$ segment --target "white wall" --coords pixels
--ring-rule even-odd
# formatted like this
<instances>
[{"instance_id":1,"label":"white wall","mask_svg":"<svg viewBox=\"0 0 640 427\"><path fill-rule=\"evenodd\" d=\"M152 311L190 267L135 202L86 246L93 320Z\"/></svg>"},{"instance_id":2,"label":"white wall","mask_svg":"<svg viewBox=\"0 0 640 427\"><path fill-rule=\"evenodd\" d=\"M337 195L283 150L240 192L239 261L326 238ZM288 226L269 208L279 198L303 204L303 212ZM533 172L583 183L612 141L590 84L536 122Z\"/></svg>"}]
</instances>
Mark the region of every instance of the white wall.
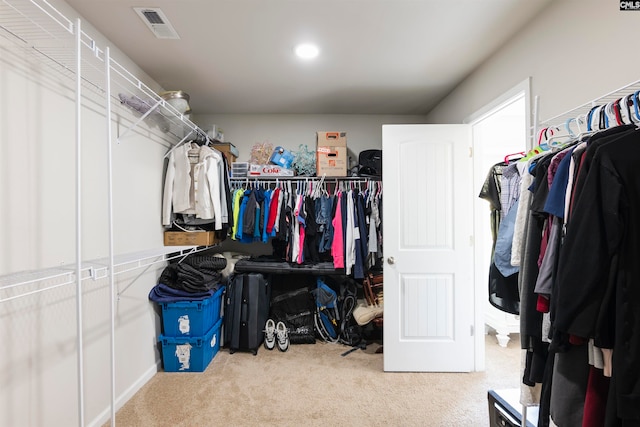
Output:
<instances>
[{"instance_id":1,"label":"white wall","mask_svg":"<svg viewBox=\"0 0 640 427\"><path fill-rule=\"evenodd\" d=\"M306 145L312 152L316 147L316 131L342 131L347 132L347 145L351 156L355 162L359 152L366 149L382 149L382 124L425 123L425 117L421 116L359 115L291 115L198 115L194 119L202 129L208 130L215 124L223 129L225 140L232 143L238 148L240 155L238 161L248 161L251 155L251 149L255 143L269 142L274 146L281 146L293 151L298 151L300 144Z\"/></svg>"},{"instance_id":2,"label":"white wall","mask_svg":"<svg viewBox=\"0 0 640 427\"><path fill-rule=\"evenodd\" d=\"M638 60L633 45L640 35L637 12L618 11L619 2L596 0L556 0L506 45L474 72L435 108L427 117L430 123L458 123L527 77L532 76L532 96L538 95L540 100L539 116L543 120L564 112L639 79Z\"/></svg>"},{"instance_id":3,"label":"white wall","mask_svg":"<svg viewBox=\"0 0 640 427\"><path fill-rule=\"evenodd\" d=\"M75 283L68 283L68 277L8 288L4 285L27 280L27 273L57 267L73 271L76 257L75 176L75 84L73 78L36 58L31 50L18 47L4 31L0 41L0 198L0 300L58 284L62 286L7 301L0 301L0 342L4 343L0 363L0 426L78 426L77 334ZM116 255L163 247L160 221L164 155L169 146L168 137L155 127L142 124L119 144L113 143L114 169L114 242ZM156 347L159 319L147 295L156 282L163 264L159 263L147 268L116 276L116 286L122 292L116 304L116 397L126 399L156 372L160 357ZM104 97L83 84L82 119L82 262L108 257L107 147ZM109 284L107 279L93 280L83 280L83 329L85 423L105 422L109 414L110 395ZM111 125L115 136L122 134L138 117L126 107L113 100L114 117ZM112 55L147 84L157 87L116 49ZM102 48L109 44L86 24L82 29L93 36ZM71 19L77 17L65 3L53 3Z\"/></svg>"}]
</instances>

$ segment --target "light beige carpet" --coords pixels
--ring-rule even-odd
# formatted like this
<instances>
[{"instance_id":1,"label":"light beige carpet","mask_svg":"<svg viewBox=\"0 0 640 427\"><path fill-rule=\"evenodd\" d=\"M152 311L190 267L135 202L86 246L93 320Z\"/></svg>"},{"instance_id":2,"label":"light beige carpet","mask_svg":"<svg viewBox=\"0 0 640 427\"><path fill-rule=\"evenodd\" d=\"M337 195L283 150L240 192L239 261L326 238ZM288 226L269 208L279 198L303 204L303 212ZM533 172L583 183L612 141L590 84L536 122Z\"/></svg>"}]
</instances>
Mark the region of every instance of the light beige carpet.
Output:
<instances>
[{"instance_id":1,"label":"light beige carpet","mask_svg":"<svg viewBox=\"0 0 640 427\"><path fill-rule=\"evenodd\" d=\"M471 373L383 373L383 355L375 352L378 344L372 344L365 350L358 350L346 356L340 355L350 348L334 344L292 345L287 352L269 351L261 347L256 357L249 353L229 353L227 349L221 349L204 373L158 373L116 414L116 425L121 426L326 426L488 426L487 391L493 389L518 388L520 375L519 337L514 334L507 348L499 347L493 335L486 335L486 371Z\"/></svg>"}]
</instances>

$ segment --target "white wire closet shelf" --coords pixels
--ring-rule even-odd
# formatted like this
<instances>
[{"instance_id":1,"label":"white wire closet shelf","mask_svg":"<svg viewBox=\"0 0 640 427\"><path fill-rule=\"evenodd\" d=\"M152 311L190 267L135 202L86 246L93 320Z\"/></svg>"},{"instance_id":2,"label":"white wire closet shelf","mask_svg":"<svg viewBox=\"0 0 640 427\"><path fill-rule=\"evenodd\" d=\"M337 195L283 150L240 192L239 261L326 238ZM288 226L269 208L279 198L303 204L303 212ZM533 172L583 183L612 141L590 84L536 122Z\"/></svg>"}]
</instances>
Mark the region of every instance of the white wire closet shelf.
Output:
<instances>
[{"instance_id":1,"label":"white wire closet shelf","mask_svg":"<svg viewBox=\"0 0 640 427\"><path fill-rule=\"evenodd\" d=\"M124 99L137 99L145 111L137 111L137 119L132 120L132 125L116 138L119 142L145 119L152 132L170 145L180 144L187 139L207 138L206 133L198 127L118 62L108 56L90 35L80 29L80 52L76 47L76 23L68 18L45 0L0 0L0 44L7 49L16 49L20 52L34 57L56 76L63 76L70 88L79 77L83 88L104 100L108 87L110 104L122 104ZM102 259L56 267L11 273L0 277L0 303L73 283L80 276L80 280L105 278L109 273L109 260ZM163 247L153 250L116 256L113 268L114 275L156 263L170 260L174 256L184 256L190 252L203 250L207 248L192 247ZM77 66L78 56L82 62L78 73ZM105 60L108 64L109 72L107 76Z\"/></svg>"},{"instance_id":2,"label":"white wire closet shelf","mask_svg":"<svg viewBox=\"0 0 640 427\"><path fill-rule=\"evenodd\" d=\"M56 71L70 78L75 78L75 67L76 53L74 47L75 24L45 0L2 0L0 11L0 23L1 35L17 47L34 54ZM188 138L208 140L208 135L153 90L113 58L109 58L111 99L115 102L127 105L141 117L118 137L120 141L143 120L157 128L160 134L167 134L169 144L176 144L175 137L181 142ZM81 30L82 57L82 68L81 75L83 86L104 97L106 85L104 49L100 48L93 37Z\"/></svg>"},{"instance_id":3,"label":"white wire closet shelf","mask_svg":"<svg viewBox=\"0 0 640 427\"><path fill-rule=\"evenodd\" d=\"M76 279L76 266L72 264L66 266L13 273L0 277L0 303L39 293L75 283ZM203 251L209 248L204 246L197 247L189 246L174 246L116 256L113 274L118 275L126 273L158 263L177 259L179 260L191 254ZM109 262L108 258L103 258L85 262L81 266L82 281L89 279L96 280L105 279L109 273ZM117 293L122 294L128 287L121 289Z\"/></svg>"},{"instance_id":4,"label":"white wire closet shelf","mask_svg":"<svg viewBox=\"0 0 640 427\"><path fill-rule=\"evenodd\" d=\"M628 95L633 95L640 90L640 79L617 89L583 104L579 106L547 119L540 121L538 129L542 129L548 127L558 128L564 131L567 121L586 116L592 108L608 104L616 101Z\"/></svg>"}]
</instances>

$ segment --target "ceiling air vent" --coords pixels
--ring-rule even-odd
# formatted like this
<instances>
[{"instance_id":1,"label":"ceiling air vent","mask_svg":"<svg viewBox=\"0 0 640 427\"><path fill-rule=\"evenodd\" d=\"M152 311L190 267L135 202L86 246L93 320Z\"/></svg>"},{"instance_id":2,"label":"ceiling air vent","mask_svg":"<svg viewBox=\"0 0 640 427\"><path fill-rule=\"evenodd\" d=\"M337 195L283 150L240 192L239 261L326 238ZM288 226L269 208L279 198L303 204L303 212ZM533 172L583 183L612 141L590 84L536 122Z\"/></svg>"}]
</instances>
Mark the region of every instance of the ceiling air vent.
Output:
<instances>
[{"instance_id":1,"label":"ceiling air vent","mask_svg":"<svg viewBox=\"0 0 640 427\"><path fill-rule=\"evenodd\" d=\"M163 12L158 8L145 8L139 7L134 9L143 21L158 39L178 39L180 38L175 30Z\"/></svg>"}]
</instances>

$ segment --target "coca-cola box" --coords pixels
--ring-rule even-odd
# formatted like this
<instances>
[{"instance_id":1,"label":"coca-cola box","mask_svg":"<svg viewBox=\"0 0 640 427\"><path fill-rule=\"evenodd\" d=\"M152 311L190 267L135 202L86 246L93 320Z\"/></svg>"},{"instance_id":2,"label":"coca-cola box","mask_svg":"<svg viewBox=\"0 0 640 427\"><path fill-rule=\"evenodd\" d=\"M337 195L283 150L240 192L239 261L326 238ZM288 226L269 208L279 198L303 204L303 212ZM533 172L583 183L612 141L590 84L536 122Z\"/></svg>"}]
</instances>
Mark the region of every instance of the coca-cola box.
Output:
<instances>
[{"instance_id":1,"label":"coca-cola box","mask_svg":"<svg viewBox=\"0 0 640 427\"><path fill-rule=\"evenodd\" d=\"M280 166L272 164L267 164L261 165L249 164L249 172L248 176L294 176L293 170L284 168Z\"/></svg>"}]
</instances>

